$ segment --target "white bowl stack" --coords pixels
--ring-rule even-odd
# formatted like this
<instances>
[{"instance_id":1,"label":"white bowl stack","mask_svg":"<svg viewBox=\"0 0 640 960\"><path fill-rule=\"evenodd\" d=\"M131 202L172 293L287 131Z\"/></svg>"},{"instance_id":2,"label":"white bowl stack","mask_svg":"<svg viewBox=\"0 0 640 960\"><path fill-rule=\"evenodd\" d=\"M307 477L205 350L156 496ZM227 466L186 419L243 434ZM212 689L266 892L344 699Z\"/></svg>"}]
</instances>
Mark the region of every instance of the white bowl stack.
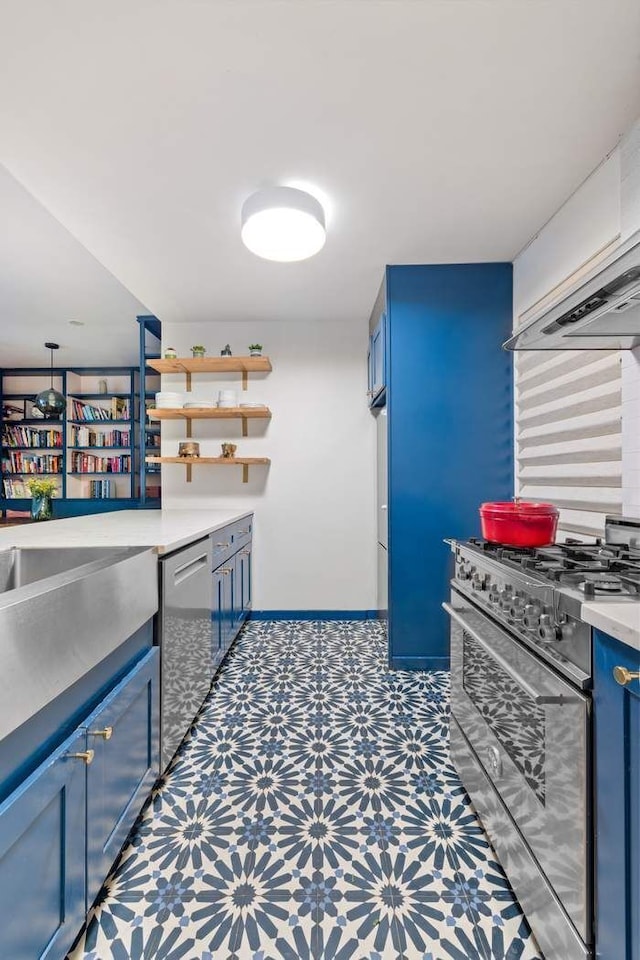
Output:
<instances>
[{"instance_id":1,"label":"white bowl stack","mask_svg":"<svg viewBox=\"0 0 640 960\"><path fill-rule=\"evenodd\" d=\"M184 394L182 393L166 391L156 393L155 398L155 404L157 409L167 409L180 408L183 406L184 398Z\"/></svg>"},{"instance_id":2,"label":"white bowl stack","mask_svg":"<svg viewBox=\"0 0 640 960\"><path fill-rule=\"evenodd\" d=\"M224 389L219 391L217 406L220 408L235 408L237 405L237 391L233 389Z\"/></svg>"}]
</instances>

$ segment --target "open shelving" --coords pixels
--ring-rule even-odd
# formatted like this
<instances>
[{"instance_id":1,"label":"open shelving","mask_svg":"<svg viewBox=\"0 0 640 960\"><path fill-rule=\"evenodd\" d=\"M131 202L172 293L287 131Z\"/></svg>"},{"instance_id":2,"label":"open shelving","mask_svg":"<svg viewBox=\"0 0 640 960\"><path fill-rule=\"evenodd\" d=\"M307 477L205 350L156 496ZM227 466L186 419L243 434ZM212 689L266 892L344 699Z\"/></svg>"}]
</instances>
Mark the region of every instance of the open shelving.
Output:
<instances>
[{"instance_id":1,"label":"open shelving","mask_svg":"<svg viewBox=\"0 0 640 960\"><path fill-rule=\"evenodd\" d=\"M159 457L147 457L147 462L159 464L180 464L186 466L187 476L187 483L192 481L192 466L197 465L243 466L242 482L247 484L249 477L249 466L267 465L271 462L269 458L251 457L199 457L161 456Z\"/></svg>"},{"instance_id":2,"label":"open shelving","mask_svg":"<svg viewBox=\"0 0 640 960\"><path fill-rule=\"evenodd\" d=\"M195 419L242 419L242 437L248 436L247 421L251 419L270 419L272 415L270 409L264 405L264 407L200 408L156 408L149 410L149 417L153 420L178 420L182 419L187 422L186 431L187 438L192 437L191 421Z\"/></svg>"},{"instance_id":3,"label":"open shelving","mask_svg":"<svg viewBox=\"0 0 640 960\"><path fill-rule=\"evenodd\" d=\"M0 370L0 389L2 476L0 491L0 512L30 510L31 498L26 484L30 478L38 476L54 477L57 481L54 495L56 516L70 516L109 509L137 506L133 488L135 457L135 381L137 367L63 368L14 368ZM67 408L59 420L30 416L34 397L51 382L53 372L53 386L67 399ZM128 471L109 471L77 470L77 458L84 455L102 458L126 456L130 467ZM18 463L18 458L59 457L60 469L16 472L11 466ZM126 442L110 446L93 442L93 437L109 431L121 431ZM86 427L92 440L87 446L78 442L78 432ZM116 400L127 403L126 409L119 405L129 416L114 417ZM92 481L98 477L113 480L100 491ZM94 408L95 418L77 416L89 412L80 409L80 405ZM100 418L97 408L106 410L105 419ZM59 438L52 444L52 435ZM101 382L107 380L107 390Z\"/></svg>"},{"instance_id":4,"label":"open shelving","mask_svg":"<svg viewBox=\"0 0 640 960\"><path fill-rule=\"evenodd\" d=\"M249 373L270 373L272 369L270 358L263 356L258 357L222 356L220 357L202 357L163 359L148 360L148 365L161 374L184 374L186 379L186 390L190 392L192 383L192 375L202 373L241 373L243 390L247 390Z\"/></svg>"}]
</instances>

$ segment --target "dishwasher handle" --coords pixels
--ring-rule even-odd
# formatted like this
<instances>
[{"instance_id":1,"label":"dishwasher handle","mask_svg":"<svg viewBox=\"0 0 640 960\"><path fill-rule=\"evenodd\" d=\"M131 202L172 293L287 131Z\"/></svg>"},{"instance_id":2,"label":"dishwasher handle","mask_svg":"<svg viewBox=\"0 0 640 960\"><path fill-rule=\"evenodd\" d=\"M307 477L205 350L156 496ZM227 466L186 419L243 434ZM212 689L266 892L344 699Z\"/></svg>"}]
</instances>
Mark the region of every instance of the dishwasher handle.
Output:
<instances>
[{"instance_id":1,"label":"dishwasher handle","mask_svg":"<svg viewBox=\"0 0 640 960\"><path fill-rule=\"evenodd\" d=\"M442 607L448 615L458 623L485 651L500 667L527 695L537 705L562 705L567 703L576 702L576 698L564 696L552 696L540 694L521 677L517 673L504 658L489 646L486 642L454 608L449 603L443 603Z\"/></svg>"},{"instance_id":2,"label":"dishwasher handle","mask_svg":"<svg viewBox=\"0 0 640 960\"><path fill-rule=\"evenodd\" d=\"M208 554L204 553L199 556L176 568L173 574L174 585L178 585L197 573L204 567L208 567Z\"/></svg>"}]
</instances>

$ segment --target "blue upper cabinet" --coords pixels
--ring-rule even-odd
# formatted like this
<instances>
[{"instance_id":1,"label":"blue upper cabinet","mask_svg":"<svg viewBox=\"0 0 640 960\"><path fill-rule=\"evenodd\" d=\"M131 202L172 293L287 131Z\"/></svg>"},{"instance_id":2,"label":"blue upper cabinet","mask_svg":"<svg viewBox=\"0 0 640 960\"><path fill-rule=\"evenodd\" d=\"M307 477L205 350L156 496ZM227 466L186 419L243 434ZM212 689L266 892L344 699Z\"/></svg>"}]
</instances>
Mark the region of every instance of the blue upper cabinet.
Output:
<instances>
[{"instance_id":1,"label":"blue upper cabinet","mask_svg":"<svg viewBox=\"0 0 640 960\"><path fill-rule=\"evenodd\" d=\"M596 798L596 953L598 960L640 960L640 677L640 653L601 633L596 633L594 665L594 691Z\"/></svg>"},{"instance_id":2,"label":"blue upper cabinet","mask_svg":"<svg viewBox=\"0 0 640 960\"><path fill-rule=\"evenodd\" d=\"M512 268L510 263L424 266L389 266L379 299L386 298L386 397L388 416L389 629L391 665L400 668L445 669L449 661L449 628L440 604L449 596L450 552L442 539L479 535L478 507L482 501L510 499L513 494L513 421L512 358L500 347L512 328Z\"/></svg>"},{"instance_id":3,"label":"blue upper cabinet","mask_svg":"<svg viewBox=\"0 0 640 960\"><path fill-rule=\"evenodd\" d=\"M369 405L373 407L383 406L386 401L387 371L387 324L385 287L383 283L372 314L370 322L368 361L368 395Z\"/></svg>"}]
</instances>

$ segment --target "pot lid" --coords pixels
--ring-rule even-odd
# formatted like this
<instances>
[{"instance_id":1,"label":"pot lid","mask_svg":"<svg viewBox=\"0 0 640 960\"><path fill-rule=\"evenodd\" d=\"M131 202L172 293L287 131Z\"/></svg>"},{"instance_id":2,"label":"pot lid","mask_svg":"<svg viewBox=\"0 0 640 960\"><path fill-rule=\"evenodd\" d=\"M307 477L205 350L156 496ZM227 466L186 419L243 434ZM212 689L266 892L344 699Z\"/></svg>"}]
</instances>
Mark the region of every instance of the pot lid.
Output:
<instances>
[{"instance_id":1,"label":"pot lid","mask_svg":"<svg viewBox=\"0 0 640 960\"><path fill-rule=\"evenodd\" d=\"M482 512L490 514L507 514L513 516L557 516L559 512L557 507L550 503L543 503L519 500L507 501L487 502L482 504L480 508Z\"/></svg>"}]
</instances>

